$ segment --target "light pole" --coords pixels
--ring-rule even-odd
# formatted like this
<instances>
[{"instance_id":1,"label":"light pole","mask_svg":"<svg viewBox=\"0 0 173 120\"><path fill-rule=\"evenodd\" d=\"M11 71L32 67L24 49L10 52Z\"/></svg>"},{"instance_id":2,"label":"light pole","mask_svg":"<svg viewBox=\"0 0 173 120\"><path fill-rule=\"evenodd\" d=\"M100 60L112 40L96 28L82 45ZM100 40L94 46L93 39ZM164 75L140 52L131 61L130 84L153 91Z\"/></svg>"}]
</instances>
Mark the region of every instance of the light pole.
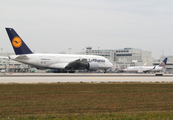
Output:
<instances>
[{"instance_id":1,"label":"light pole","mask_svg":"<svg viewBox=\"0 0 173 120\"><path fill-rule=\"evenodd\" d=\"M98 55L99 53L99 48L101 47L98 47Z\"/></svg>"},{"instance_id":2,"label":"light pole","mask_svg":"<svg viewBox=\"0 0 173 120\"><path fill-rule=\"evenodd\" d=\"M82 51L83 49L83 54L85 54L85 49L83 47Z\"/></svg>"},{"instance_id":3,"label":"light pole","mask_svg":"<svg viewBox=\"0 0 173 120\"><path fill-rule=\"evenodd\" d=\"M68 48L69 52L70 55L70 52L71 48Z\"/></svg>"},{"instance_id":4,"label":"light pole","mask_svg":"<svg viewBox=\"0 0 173 120\"><path fill-rule=\"evenodd\" d=\"M1 48L1 54L2 56L2 52L3 48Z\"/></svg>"},{"instance_id":5,"label":"light pole","mask_svg":"<svg viewBox=\"0 0 173 120\"><path fill-rule=\"evenodd\" d=\"M5 67L5 75L6 73L6 60L3 60L3 63Z\"/></svg>"}]
</instances>

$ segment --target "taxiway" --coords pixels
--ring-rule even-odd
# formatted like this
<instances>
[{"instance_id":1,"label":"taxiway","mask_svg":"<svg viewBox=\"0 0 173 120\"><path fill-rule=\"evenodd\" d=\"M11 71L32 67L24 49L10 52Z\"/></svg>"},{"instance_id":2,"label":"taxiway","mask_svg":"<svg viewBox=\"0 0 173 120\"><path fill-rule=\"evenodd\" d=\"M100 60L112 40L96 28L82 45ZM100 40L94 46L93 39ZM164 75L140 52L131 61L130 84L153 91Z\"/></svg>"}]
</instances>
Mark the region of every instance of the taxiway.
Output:
<instances>
[{"instance_id":1,"label":"taxiway","mask_svg":"<svg viewBox=\"0 0 173 120\"><path fill-rule=\"evenodd\" d=\"M68 83L81 82L92 83L111 82L173 82L173 75L171 74L165 74L162 76L156 76L153 74L93 74L89 73L85 74L81 73L82 74L69 74L65 73L63 74L45 73L24 73L12 74L6 73L6 75L0 75L0 83L63 83L70 82Z\"/></svg>"}]
</instances>

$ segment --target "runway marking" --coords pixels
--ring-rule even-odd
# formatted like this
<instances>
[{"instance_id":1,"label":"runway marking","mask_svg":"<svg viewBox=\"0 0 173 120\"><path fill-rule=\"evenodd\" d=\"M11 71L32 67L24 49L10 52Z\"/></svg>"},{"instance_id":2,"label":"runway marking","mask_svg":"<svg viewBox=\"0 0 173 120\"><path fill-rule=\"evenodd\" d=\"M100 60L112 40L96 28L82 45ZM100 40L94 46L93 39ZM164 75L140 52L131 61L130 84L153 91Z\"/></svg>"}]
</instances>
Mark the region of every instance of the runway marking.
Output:
<instances>
[{"instance_id":1,"label":"runway marking","mask_svg":"<svg viewBox=\"0 0 173 120\"><path fill-rule=\"evenodd\" d=\"M105 79L118 80L128 80L126 79L124 79L120 78L122 79L116 78L86 78L89 79L104 79L105 81ZM128 79L130 80L137 80L135 79Z\"/></svg>"},{"instance_id":2,"label":"runway marking","mask_svg":"<svg viewBox=\"0 0 173 120\"><path fill-rule=\"evenodd\" d=\"M135 78L129 78L125 79L119 78L86 78L89 79L104 80L107 80L105 79L110 80L140 80L138 81L148 80L146 81L152 80L153 82L153 79L151 78L147 79L149 78L145 78L141 79L142 78L138 79L140 78L133 79ZM166 81L166 79L163 80L162 78L161 80ZM159 80L161 79L157 79ZM173 80L172 79L172 81L173 81Z\"/></svg>"}]
</instances>

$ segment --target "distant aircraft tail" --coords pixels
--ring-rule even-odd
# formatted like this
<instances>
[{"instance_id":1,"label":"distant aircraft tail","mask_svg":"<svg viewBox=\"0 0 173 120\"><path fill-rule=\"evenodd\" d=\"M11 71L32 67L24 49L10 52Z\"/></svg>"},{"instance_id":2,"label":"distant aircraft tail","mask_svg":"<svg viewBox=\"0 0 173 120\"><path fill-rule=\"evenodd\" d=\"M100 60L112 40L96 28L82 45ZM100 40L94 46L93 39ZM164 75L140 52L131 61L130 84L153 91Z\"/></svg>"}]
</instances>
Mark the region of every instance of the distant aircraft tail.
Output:
<instances>
[{"instance_id":1,"label":"distant aircraft tail","mask_svg":"<svg viewBox=\"0 0 173 120\"><path fill-rule=\"evenodd\" d=\"M146 67L146 64L148 63L144 63L143 67Z\"/></svg>"},{"instance_id":2,"label":"distant aircraft tail","mask_svg":"<svg viewBox=\"0 0 173 120\"><path fill-rule=\"evenodd\" d=\"M12 45L14 50L16 54L16 55L27 54L32 54L33 53L24 42L21 38L15 31L13 28L6 28L6 30Z\"/></svg>"},{"instance_id":3,"label":"distant aircraft tail","mask_svg":"<svg viewBox=\"0 0 173 120\"><path fill-rule=\"evenodd\" d=\"M167 58L165 58L159 65L159 67L165 67L167 62Z\"/></svg>"}]
</instances>

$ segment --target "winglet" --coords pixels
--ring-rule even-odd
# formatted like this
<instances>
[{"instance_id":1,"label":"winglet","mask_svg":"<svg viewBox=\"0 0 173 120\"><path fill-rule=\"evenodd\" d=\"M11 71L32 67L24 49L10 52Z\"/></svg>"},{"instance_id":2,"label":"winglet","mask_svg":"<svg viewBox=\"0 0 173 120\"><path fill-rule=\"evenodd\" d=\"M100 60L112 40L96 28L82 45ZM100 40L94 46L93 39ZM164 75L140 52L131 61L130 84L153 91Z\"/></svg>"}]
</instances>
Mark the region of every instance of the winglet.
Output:
<instances>
[{"instance_id":1,"label":"winglet","mask_svg":"<svg viewBox=\"0 0 173 120\"><path fill-rule=\"evenodd\" d=\"M32 54L33 53L24 42L21 38L15 31L13 28L6 28L6 30L12 45L14 50L16 54L16 55L27 54Z\"/></svg>"},{"instance_id":2,"label":"winglet","mask_svg":"<svg viewBox=\"0 0 173 120\"><path fill-rule=\"evenodd\" d=\"M167 58L166 58L158 65L161 67L165 67L167 62Z\"/></svg>"}]
</instances>

